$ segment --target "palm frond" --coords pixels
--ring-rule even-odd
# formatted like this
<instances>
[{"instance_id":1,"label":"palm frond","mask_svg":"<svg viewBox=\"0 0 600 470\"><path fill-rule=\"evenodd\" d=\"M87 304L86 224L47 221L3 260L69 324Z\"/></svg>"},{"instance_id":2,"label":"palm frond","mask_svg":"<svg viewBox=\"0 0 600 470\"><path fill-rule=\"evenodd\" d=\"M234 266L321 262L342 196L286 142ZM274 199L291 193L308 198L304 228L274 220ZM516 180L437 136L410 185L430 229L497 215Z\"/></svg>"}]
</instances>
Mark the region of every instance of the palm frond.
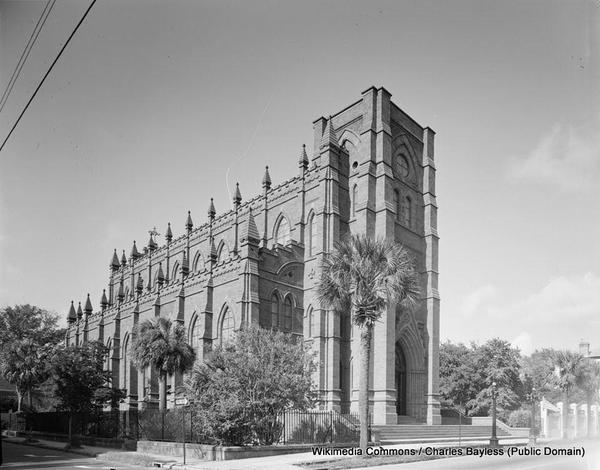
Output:
<instances>
[{"instance_id":1,"label":"palm frond","mask_svg":"<svg viewBox=\"0 0 600 470\"><path fill-rule=\"evenodd\" d=\"M418 299L419 293L418 277L411 257L405 248L398 244L383 240L373 239L364 235L352 235L336 246L332 253L325 255L321 267L321 276L317 291L317 298L324 307L345 311L351 310L354 323L360 326L372 324L378 320L385 309L390 303L399 303L411 308Z\"/></svg>"},{"instance_id":2,"label":"palm frond","mask_svg":"<svg viewBox=\"0 0 600 470\"><path fill-rule=\"evenodd\" d=\"M187 343L185 336L185 328L181 324L162 317L151 320L146 320L138 324L136 329L132 355L134 361L139 368L145 368L152 365L162 374L172 374L176 372L184 372L192 367L196 357L194 349Z\"/></svg>"}]
</instances>

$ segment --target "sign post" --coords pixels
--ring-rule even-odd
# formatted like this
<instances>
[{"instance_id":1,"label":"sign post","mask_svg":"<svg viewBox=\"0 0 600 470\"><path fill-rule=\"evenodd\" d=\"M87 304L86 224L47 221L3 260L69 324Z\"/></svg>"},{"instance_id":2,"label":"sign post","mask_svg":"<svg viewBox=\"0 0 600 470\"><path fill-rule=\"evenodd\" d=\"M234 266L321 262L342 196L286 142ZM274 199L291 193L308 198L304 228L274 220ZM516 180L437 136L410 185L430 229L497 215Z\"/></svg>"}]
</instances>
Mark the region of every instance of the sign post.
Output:
<instances>
[{"instance_id":1,"label":"sign post","mask_svg":"<svg viewBox=\"0 0 600 470\"><path fill-rule=\"evenodd\" d=\"M183 458L183 465L186 465L186 445L185 430L186 432L185 423L185 408L189 405L189 401L187 397L179 397L175 399L175 405L182 408L182 436Z\"/></svg>"}]
</instances>

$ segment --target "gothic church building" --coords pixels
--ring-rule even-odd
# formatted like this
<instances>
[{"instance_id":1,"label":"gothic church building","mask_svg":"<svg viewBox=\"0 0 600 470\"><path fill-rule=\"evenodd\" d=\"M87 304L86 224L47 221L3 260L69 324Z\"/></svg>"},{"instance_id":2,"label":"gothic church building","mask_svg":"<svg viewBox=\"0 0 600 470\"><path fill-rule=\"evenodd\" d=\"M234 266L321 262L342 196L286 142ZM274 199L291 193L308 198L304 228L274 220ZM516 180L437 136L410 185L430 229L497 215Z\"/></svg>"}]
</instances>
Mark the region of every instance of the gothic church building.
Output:
<instances>
[{"instance_id":1,"label":"gothic church building","mask_svg":"<svg viewBox=\"0 0 600 470\"><path fill-rule=\"evenodd\" d=\"M126 390L127 397L121 408L128 409L158 402L158 383L154 370L137 371L131 357L133 327L140 321L160 315L183 323L199 358L249 323L298 335L315 350L319 366L314 380L322 408L344 412L358 409L359 335L348 314L321 308L315 298L320 261L347 233L364 233L401 242L413 256L421 279L421 300L411 312L392 304L375 327L370 381L372 417L375 424L393 424L410 421L439 424L438 378L439 316L437 209L435 191L434 131L419 124L393 103L387 89L371 87L363 92L360 99L335 114L314 120L314 141L311 155L303 148L297 161L296 175L279 184L272 184L267 167L262 183L262 192L244 201L237 186L233 198L233 210L218 215L211 200L205 222L195 226L189 213L183 235L174 238L169 224L162 247L151 235L147 246L139 251L135 241L129 257L113 255L108 286L102 296L100 311L94 311L89 298L76 310L72 303L68 316L67 344L99 340L111 348L108 365L113 375L113 383ZM183 379L172 376L170 390L174 390Z\"/></svg>"}]
</instances>

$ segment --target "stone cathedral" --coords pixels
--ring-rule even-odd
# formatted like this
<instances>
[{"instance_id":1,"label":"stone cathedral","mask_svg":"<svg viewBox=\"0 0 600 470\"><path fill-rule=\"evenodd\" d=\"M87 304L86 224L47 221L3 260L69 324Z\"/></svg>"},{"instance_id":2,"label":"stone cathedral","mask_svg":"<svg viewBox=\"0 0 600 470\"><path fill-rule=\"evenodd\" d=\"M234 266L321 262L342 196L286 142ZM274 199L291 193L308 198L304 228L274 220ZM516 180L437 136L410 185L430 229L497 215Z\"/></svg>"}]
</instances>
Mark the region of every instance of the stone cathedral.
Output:
<instances>
[{"instance_id":1,"label":"stone cathedral","mask_svg":"<svg viewBox=\"0 0 600 470\"><path fill-rule=\"evenodd\" d=\"M229 339L235 331L249 324L281 330L300 337L314 349L319 366L314 381L322 408L344 412L358 410L359 336L347 313L322 309L315 299L321 257L349 232L396 240L404 245L412 255L421 278L421 301L410 312L398 306L390 306L374 329L370 382L372 419L376 425L410 422L441 423L438 395L439 302L438 285L438 243L433 130L421 126L391 101L391 94L384 88L371 87L363 92L360 99L335 114L314 120L314 141L311 155L304 146L296 162L295 176L274 185L266 168L260 193L244 201L238 186L233 195L233 209L218 215L211 199L206 220L195 225L189 212L182 236L174 237L169 223L162 246L151 233L147 246L139 249L134 242L129 256L113 254L108 285L102 294L100 311L94 311L89 298L78 309L71 303L66 341L69 345L99 339L111 349L108 364L115 385L126 390L127 398L121 406L124 410L157 405L158 383L154 370L137 370L131 360L132 329L139 321L160 315L183 323L199 360L215 346ZM175 391L183 378L171 377L169 391ZM176 393L169 393L170 407Z\"/></svg>"}]
</instances>

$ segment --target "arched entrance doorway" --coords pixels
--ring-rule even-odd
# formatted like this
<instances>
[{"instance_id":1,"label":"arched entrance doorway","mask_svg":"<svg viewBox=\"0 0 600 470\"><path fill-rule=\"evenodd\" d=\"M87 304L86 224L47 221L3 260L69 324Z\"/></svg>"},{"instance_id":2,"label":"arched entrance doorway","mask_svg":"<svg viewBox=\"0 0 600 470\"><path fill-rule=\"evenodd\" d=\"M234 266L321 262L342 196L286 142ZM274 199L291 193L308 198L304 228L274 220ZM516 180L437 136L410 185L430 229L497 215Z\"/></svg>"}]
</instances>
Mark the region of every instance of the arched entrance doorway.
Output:
<instances>
[{"instance_id":1,"label":"arched entrance doorway","mask_svg":"<svg viewBox=\"0 0 600 470\"><path fill-rule=\"evenodd\" d=\"M407 387L406 380L407 376L405 356L401 345L399 341L397 341L395 347L395 381L397 394L396 401L396 415L407 415L407 402L406 398L407 394Z\"/></svg>"}]
</instances>

